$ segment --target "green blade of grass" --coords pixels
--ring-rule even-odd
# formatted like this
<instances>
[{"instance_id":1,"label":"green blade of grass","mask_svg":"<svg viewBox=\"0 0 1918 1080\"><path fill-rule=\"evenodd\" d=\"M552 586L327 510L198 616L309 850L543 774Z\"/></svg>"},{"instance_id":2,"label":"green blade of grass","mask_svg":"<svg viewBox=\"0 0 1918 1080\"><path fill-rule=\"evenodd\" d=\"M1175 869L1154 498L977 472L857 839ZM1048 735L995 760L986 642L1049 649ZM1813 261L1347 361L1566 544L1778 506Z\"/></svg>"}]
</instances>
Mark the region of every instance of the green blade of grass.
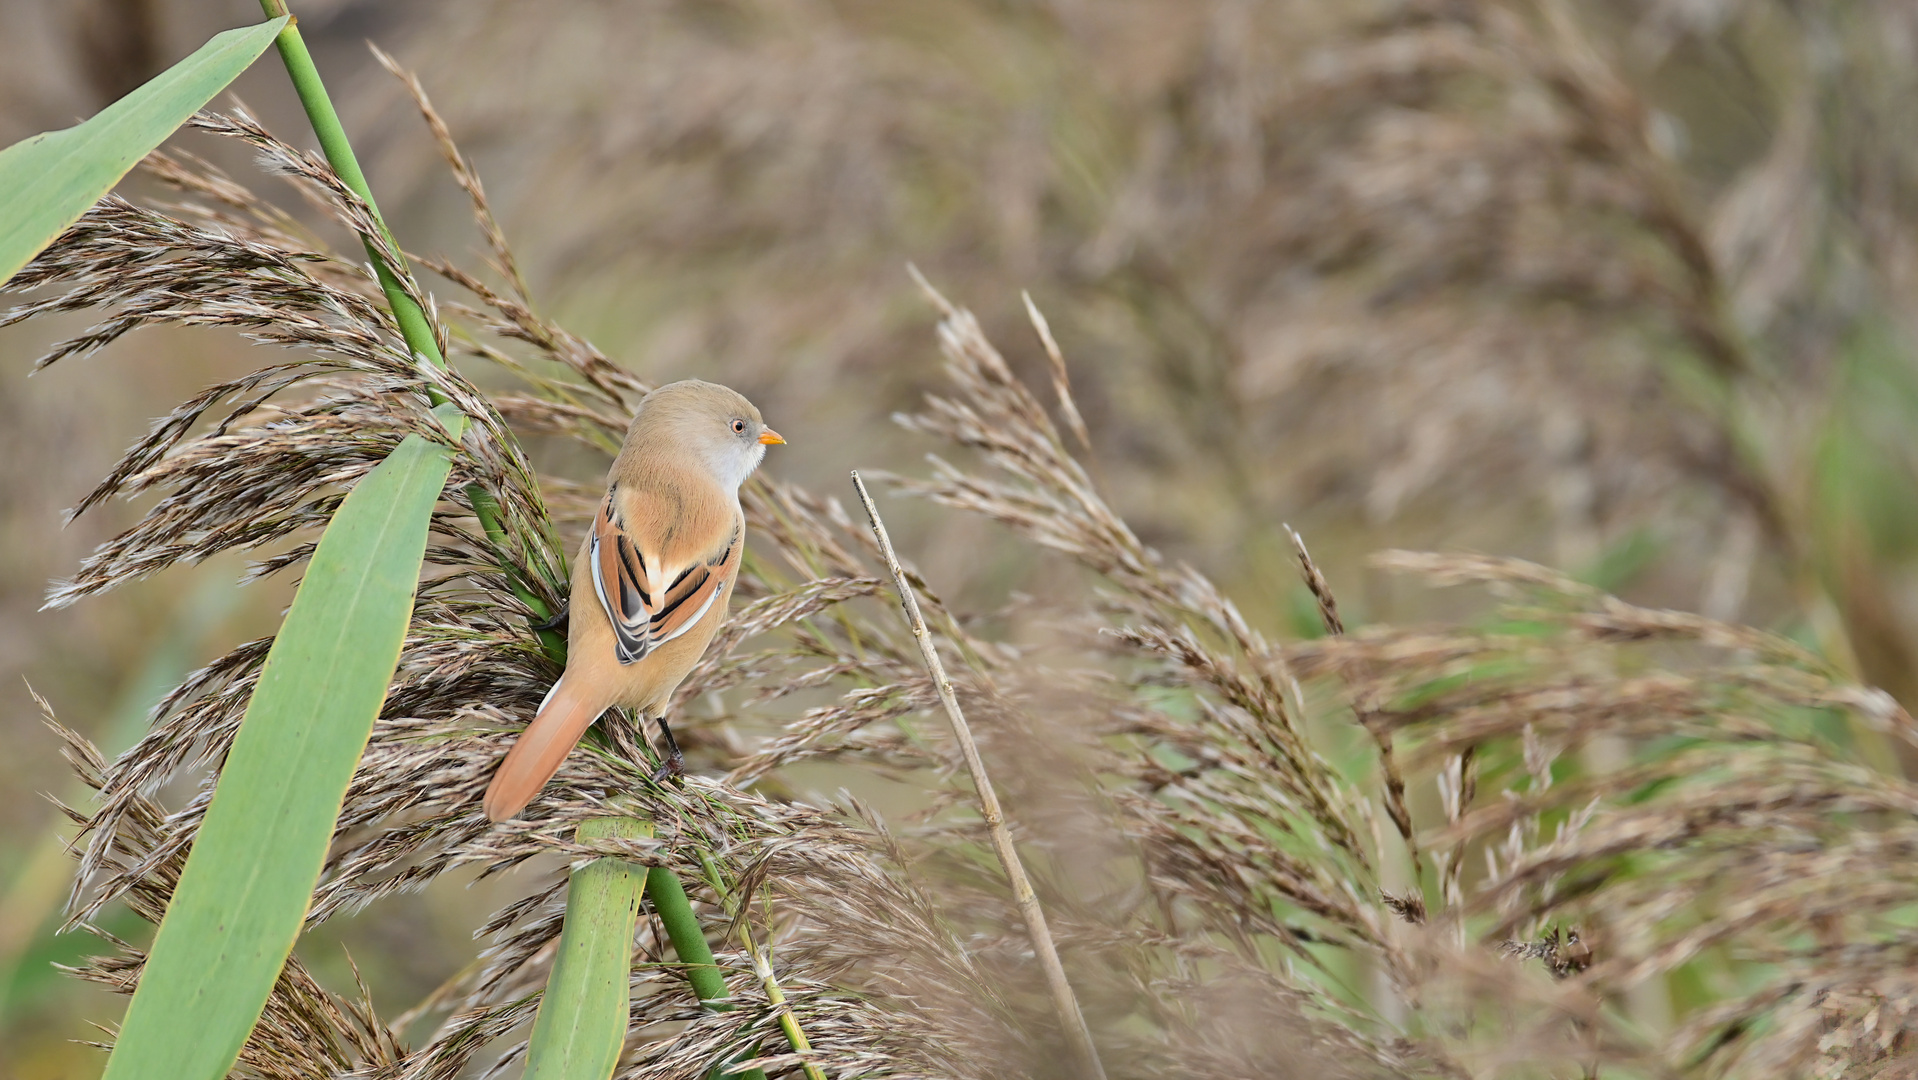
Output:
<instances>
[{"instance_id":1,"label":"green blade of grass","mask_svg":"<svg viewBox=\"0 0 1918 1080\"><path fill-rule=\"evenodd\" d=\"M641 896L649 896L696 994L709 1010L731 1011L725 980L679 880L662 867L648 868L613 858L601 858L572 874L559 948L529 1038L525 1076L530 1080L603 1080L612 1075L622 1051L630 1013L630 967L633 937ZM631 818L608 818L584 822L577 832L581 841L601 838L646 839L653 835L651 824ZM741 1080L766 1080L762 1070L750 1069L737 1074Z\"/></svg>"},{"instance_id":2,"label":"green blade of grass","mask_svg":"<svg viewBox=\"0 0 1918 1080\"><path fill-rule=\"evenodd\" d=\"M353 488L326 529L271 649L104 1072L107 1080L218 1080L234 1064L301 929L342 801L387 691L412 610L430 519L452 464L445 448L413 434ZM449 404L434 413L457 436L466 419Z\"/></svg>"},{"instance_id":3,"label":"green blade of grass","mask_svg":"<svg viewBox=\"0 0 1918 1080\"><path fill-rule=\"evenodd\" d=\"M0 283L4 283L114 187L128 171L249 66L261 54L287 20L284 16L252 26L219 33L194 53L79 125L33 136L0 152L0 264Z\"/></svg>"},{"instance_id":4,"label":"green blade of grass","mask_svg":"<svg viewBox=\"0 0 1918 1080\"><path fill-rule=\"evenodd\" d=\"M602 1080L611 1076L623 1048L630 1012L630 965L635 924L648 873L646 867L610 857L598 859L572 874L560 943L529 1041L525 1077L529 1080ZM608 818L583 822L578 829L578 839L647 839L653 834L649 824L629 818Z\"/></svg>"}]
</instances>

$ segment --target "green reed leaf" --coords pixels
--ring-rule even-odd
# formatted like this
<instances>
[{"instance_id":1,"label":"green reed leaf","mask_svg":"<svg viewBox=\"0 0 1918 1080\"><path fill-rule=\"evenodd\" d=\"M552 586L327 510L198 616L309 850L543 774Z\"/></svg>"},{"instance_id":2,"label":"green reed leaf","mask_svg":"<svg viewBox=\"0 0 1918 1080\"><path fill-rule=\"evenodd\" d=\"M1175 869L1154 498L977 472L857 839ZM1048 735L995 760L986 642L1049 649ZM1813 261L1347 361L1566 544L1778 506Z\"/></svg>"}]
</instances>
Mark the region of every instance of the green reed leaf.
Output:
<instances>
[{"instance_id":1,"label":"green reed leaf","mask_svg":"<svg viewBox=\"0 0 1918 1080\"><path fill-rule=\"evenodd\" d=\"M34 136L0 151L0 283L4 283L113 188L125 174L251 64L262 53L287 20L284 16L253 26L226 31L209 40L199 50L79 125Z\"/></svg>"},{"instance_id":2,"label":"green reed leaf","mask_svg":"<svg viewBox=\"0 0 1918 1080\"><path fill-rule=\"evenodd\" d=\"M105 1080L218 1080L233 1066L299 933L347 790L387 691L412 611L430 518L452 466L446 447L413 434L353 488L326 529L270 651L107 1065ZM466 418L449 404L434 412L453 434L463 431Z\"/></svg>"},{"instance_id":3,"label":"green reed leaf","mask_svg":"<svg viewBox=\"0 0 1918 1080\"><path fill-rule=\"evenodd\" d=\"M604 1080L612 1075L623 1047L630 1011L630 965L636 917L649 874L645 866L610 857L596 860L572 873L559 949L528 1041L526 1080ZM578 839L647 839L653 835L649 824L629 818L607 818L583 822L578 829Z\"/></svg>"}]
</instances>

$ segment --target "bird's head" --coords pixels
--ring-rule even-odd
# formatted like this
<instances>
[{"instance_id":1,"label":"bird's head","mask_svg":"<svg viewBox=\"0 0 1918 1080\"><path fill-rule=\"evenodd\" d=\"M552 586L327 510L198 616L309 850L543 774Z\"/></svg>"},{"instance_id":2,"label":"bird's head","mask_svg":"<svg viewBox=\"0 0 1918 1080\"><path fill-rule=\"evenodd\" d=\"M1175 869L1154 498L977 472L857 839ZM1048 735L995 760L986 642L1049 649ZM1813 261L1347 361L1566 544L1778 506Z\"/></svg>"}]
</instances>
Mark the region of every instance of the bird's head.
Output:
<instances>
[{"instance_id":1,"label":"bird's head","mask_svg":"<svg viewBox=\"0 0 1918 1080\"><path fill-rule=\"evenodd\" d=\"M719 482L734 490L759 466L769 445L783 444L785 439L766 425L758 408L738 392L721 385L698 380L684 380L657 387L642 402L634 423L657 427L705 465Z\"/></svg>"}]
</instances>

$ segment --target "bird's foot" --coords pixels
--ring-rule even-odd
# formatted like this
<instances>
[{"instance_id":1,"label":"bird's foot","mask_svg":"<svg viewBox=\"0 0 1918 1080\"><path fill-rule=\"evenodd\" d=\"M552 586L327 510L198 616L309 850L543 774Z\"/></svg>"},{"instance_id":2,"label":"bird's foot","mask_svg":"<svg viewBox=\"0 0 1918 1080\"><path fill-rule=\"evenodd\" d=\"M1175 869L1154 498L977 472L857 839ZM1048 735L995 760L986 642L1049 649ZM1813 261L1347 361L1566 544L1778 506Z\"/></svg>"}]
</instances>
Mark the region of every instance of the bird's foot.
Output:
<instances>
[{"instance_id":1,"label":"bird's foot","mask_svg":"<svg viewBox=\"0 0 1918 1080\"><path fill-rule=\"evenodd\" d=\"M676 786L683 786L684 768L683 754L675 747L665 758L663 762L651 775L651 780L658 785L670 780Z\"/></svg>"},{"instance_id":2,"label":"bird's foot","mask_svg":"<svg viewBox=\"0 0 1918 1080\"><path fill-rule=\"evenodd\" d=\"M556 614L544 621L532 623L529 627L536 632L542 632L550 630L558 630L563 631L568 628L570 613L570 603L563 603Z\"/></svg>"},{"instance_id":3,"label":"bird's foot","mask_svg":"<svg viewBox=\"0 0 1918 1080\"><path fill-rule=\"evenodd\" d=\"M663 714L654 718L660 729L666 749L662 763L652 776L652 780L657 784L670 779L679 787L684 777L684 758L670 727Z\"/></svg>"}]
</instances>

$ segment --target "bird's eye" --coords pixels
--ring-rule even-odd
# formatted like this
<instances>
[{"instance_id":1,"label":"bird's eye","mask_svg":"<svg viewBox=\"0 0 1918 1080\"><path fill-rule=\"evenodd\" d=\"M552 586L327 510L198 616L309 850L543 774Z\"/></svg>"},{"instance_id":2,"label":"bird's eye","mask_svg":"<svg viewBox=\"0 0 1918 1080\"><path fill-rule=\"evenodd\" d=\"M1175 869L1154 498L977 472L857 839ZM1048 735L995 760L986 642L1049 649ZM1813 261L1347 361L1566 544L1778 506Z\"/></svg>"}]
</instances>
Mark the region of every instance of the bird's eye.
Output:
<instances>
[{"instance_id":1,"label":"bird's eye","mask_svg":"<svg viewBox=\"0 0 1918 1080\"><path fill-rule=\"evenodd\" d=\"M735 418L731 423L732 430L737 434L744 434L747 428L746 422L742 419Z\"/></svg>"}]
</instances>

